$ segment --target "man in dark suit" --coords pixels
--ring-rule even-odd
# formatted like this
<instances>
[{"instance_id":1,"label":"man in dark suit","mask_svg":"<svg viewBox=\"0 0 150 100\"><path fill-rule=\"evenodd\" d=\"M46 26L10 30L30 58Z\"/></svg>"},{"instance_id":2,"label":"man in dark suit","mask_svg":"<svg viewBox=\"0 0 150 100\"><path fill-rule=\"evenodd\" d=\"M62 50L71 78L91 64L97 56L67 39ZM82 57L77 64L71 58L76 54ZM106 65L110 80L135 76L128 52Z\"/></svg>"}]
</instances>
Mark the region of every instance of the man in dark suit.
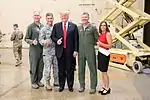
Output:
<instances>
[{"instance_id":1,"label":"man in dark suit","mask_svg":"<svg viewBox=\"0 0 150 100\"><path fill-rule=\"evenodd\" d=\"M79 44L79 37L77 25L74 24L68 21L69 17L69 13L67 12L61 12L60 15L62 22L57 23L54 25L51 37L54 42L56 43L55 48L56 56L58 60L59 76L59 86L60 84L59 92L62 92L64 89L65 83L66 78L67 80L68 88L70 92L73 92L74 76L75 60L77 59L75 59L78 54Z\"/></svg>"}]
</instances>

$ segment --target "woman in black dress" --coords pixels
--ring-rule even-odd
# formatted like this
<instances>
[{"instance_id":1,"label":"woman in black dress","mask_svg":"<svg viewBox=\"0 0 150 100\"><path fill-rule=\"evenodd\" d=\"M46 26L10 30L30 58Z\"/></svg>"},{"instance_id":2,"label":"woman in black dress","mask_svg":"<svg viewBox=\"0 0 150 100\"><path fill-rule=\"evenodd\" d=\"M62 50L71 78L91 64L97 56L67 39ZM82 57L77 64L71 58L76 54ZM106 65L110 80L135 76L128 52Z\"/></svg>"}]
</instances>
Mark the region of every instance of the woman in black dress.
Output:
<instances>
[{"instance_id":1,"label":"woman in black dress","mask_svg":"<svg viewBox=\"0 0 150 100\"><path fill-rule=\"evenodd\" d=\"M112 37L108 28L108 26L106 22L104 21L100 23L99 30L100 36L99 36L97 44L99 48L98 57L98 68L102 73L102 80L103 84L102 89L98 92L101 93L103 95L109 94L111 90L109 87L109 77L107 73L109 64L110 57L110 53L109 50L112 46Z\"/></svg>"}]
</instances>

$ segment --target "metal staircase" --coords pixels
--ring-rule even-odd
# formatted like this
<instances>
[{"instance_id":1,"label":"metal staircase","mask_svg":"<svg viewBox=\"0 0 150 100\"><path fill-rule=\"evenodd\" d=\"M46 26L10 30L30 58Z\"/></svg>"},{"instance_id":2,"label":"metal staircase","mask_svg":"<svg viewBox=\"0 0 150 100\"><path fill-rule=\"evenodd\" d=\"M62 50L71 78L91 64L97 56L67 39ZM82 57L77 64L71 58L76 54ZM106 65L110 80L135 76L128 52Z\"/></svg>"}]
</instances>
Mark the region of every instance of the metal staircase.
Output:
<instances>
[{"instance_id":1,"label":"metal staircase","mask_svg":"<svg viewBox=\"0 0 150 100\"><path fill-rule=\"evenodd\" d=\"M122 55L124 55L126 57L124 63L120 63L123 65L129 66L137 73L141 72L141 71L143 68L143 66L148 66L146 65L150 64L148 60L149 60L150 54L150 48L142 42L135 38L134 35L135 32L140 29L146 24L149 22L150 22L150 15L146 13L132 7L131 8L132 4L136 2L136 0L121 0L117 2L110 0L106 0L109 1L113 6L114 4L114 8L100 21L105 21L112 25L114 27L119 31L115 33L111 33L113 37L112 36L113 42L113 44L117 43L117 41L119 41L127 47L128 49L125 51L124 50L120 49L114 48L111 50L113 55L111 58L111 61L113 61L113 63L119 63L117 60L118 59L122 60ZM120 16L121 16L122 14L124 19L127 23L126 26L122 27L118 24L116 19ZM125 36L132 36L132 38L128 40L125 39ZM121 56L118 56L119 53ZM119 57L121 58L116 58ZM134 46L133 44L134 42ZM121 53L122 51L123 53ZM125 53L123 52L127 52Z\"/></svg>"}]
</instances>

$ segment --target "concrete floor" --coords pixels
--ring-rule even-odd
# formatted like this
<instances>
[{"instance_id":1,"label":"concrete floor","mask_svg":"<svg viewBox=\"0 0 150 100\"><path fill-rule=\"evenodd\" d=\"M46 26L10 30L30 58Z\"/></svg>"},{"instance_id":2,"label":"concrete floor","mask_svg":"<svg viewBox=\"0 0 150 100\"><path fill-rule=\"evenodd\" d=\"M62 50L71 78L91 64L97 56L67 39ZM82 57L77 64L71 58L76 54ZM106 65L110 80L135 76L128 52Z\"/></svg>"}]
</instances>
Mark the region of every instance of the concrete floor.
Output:
<instances>
[{"instance_id":1,"label":"concrete floor","mask_svg":"<svg viewBox=\"0 0 150 100\"><path fill-rule=\"evenodd\" d=\"M110 86L112 89L111 94L110 94L106 96L101 96L101 95L97 93L93 95L88 94L89 88L89 71L87 67L86 74L86 91L83 93L79 93L78 90L79 87L78 78L77 70L75 73L75 79L74 90L76 90L72 93L67 90L67 87L61 94L57 91L53 91L49 92L47 90L46 92L44 88L41 88L37 90L32 89L30 85L29 72L28 73L29 68L28 59L28 49L24 49L23 52L23 65L20 67L15 67L15 60L12 51L12 49L0 49L0 52L1 56L0 60L3 64L0 64L0 100L150 100L150 75L142 74L136 74L132 72L126 71L119 69L111 67L109 68L110 82ZM100 80L100 71L98 74L98 85L97 90L101 89L100 88L101 81ZM42 82L44 82L43 79Z\"/></svg>"}]
</instances>

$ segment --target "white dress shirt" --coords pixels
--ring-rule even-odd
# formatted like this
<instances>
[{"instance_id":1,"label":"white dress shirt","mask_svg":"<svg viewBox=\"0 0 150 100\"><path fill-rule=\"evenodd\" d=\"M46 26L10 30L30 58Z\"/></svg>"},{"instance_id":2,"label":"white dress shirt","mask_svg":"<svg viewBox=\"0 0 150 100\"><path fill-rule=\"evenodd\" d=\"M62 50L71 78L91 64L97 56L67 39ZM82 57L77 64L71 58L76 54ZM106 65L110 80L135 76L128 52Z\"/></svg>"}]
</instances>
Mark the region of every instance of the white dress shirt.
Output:
<instances>
[{"instance_id":1,"label":"white dress shirt","mask_svg":"<svg viewBox=\"0 0 150 100\"><path fill-rule=\"evenodd\" d=\"M66 23L66 32L68 28L68 20ZM64 31L64 22L62 22L62 25Z\"/></svg>"}]
</instances>

